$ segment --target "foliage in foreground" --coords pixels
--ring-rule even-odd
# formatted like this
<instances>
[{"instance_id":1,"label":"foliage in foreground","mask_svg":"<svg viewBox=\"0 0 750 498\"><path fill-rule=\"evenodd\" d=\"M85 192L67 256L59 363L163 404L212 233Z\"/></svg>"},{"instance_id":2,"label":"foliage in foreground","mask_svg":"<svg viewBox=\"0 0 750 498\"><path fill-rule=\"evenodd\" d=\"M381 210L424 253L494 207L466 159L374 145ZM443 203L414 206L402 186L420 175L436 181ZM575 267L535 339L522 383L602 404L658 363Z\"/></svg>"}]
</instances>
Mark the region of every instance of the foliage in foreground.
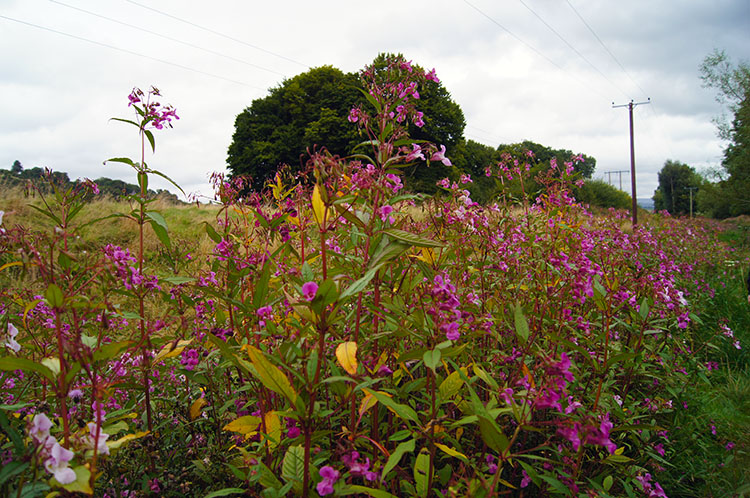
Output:
<instances>
[{"instance_id":1,"label":"foliage in foreground","mask_svg":"<svg viewBox=\"0 0 750 498\"><path fill-rule=\"evenodd\" d=\"M631 228L620 211L594 218L570 197L575 165L554 163L536 180L547 187L534 204L523 194L485 207L474 202L465 187L472 179L439 182L444 195L430 200L403 193L400 173L418 158L449 165L442 146L408 140L401 123L417 118L415 88L430 76L395 58L383 72L363 71L370 108L356 107L350 115L368 138L359 155L345 159L318 152L308 162L316 182L305 188L278 175L263 193L242 200L242 182L217 179L217 194L224 205L215 221L202 227L215 244L207 260L194 260L189 243L175 244L165 220L145 194L149 175L158 174L141 159L114 158L135 168L142 193L132 196L133 210L115 215L138 226L140 239L133 251L110 244L96 251L81 249L76 219L91 183L55 191L42 210L56 227L45 232L21 226L5 227L0 235L2 378L0 491L5 495L40 496L50 492L104 496L313 496L552 496L660 496L687 488L673 463L691 452L699 458L747 461L748 432L717 413L710 434L683 432L705 423L690 411L718 375L733 376L748 363L727 315L716 308L719 278L729 286L724 299L731 302L739 271L725 273L724 261L737 257L716 239L714 227L702 222L657 217ZM171 109L150 106L149 94L132 93L141 139L154 147L153 130L168 121ZM488 170L499 183L526 178L528 158L507 156ZM742 484L708 465L691 475L708 486L718 481L740 493ZM162 243L164 265L146 261L142 236L151 229Z\"/></svg>"}]
</instances>

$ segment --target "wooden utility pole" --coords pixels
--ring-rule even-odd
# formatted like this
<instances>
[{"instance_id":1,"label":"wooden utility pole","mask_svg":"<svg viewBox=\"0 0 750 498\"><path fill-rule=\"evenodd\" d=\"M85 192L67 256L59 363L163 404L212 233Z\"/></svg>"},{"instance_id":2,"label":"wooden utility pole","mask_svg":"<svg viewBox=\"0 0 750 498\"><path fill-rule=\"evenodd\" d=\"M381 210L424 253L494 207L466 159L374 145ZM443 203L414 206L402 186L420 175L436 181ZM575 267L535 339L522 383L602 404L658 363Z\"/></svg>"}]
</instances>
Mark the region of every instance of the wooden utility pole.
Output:
<instances>
[{"instance_id":1,"label":"wooden utility pole","mask_svg":"<svg viewBox=\"0 0 750 498\"><path fill-rule=\"evenodd\" d=\"M620 170L618 171L608 171L604 173L608 175L608 182L611 186L612 184L611 179L611 175L614 174L618 174L619 180L619 189L622 190L622 173L627 173L630 171L628 170Z\"/></svg>"},{"instance_id":2,"label":"wooden utility pole","mask_svg":"<svg viewBox=\"0 0 750 498\"><path fill-rule=\"evenodd\" d=\"M631 175L632 214L632 222L633 226L637 225L637 208L636 185L635 160L634 153L633 110L637 105L650 104L650 97L648 101L635 103L631 100L628 104L620 105L614 105L613 101L613 108L628 107L629 111L630 137Z\"/></svg>"},{"instance_id":3,"label":"wooden utility pole","mask_svg":"<svg viewBox=\"0 0 750 498\"><path fill-rule=\"evenodd\" d=\"M693 192L694 190L698 190L698 187L686 187L689 191L690 195L690 218L693 218Z\"/></svg>"}]
</instances>

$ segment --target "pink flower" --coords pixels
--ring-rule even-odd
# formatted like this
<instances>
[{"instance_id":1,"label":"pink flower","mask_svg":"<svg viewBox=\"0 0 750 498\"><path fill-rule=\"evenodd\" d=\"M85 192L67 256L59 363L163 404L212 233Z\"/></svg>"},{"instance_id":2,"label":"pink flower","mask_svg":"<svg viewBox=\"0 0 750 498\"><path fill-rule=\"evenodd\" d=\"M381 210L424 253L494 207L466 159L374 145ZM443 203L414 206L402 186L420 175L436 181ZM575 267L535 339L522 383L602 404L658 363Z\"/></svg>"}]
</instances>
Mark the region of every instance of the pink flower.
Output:
<instances>
[{"instance_id":1,"label":"pink flower","mask_svg":"<svg viewBox=\"0 0 750 498\"><path fill-rule=\"evenodd\" d=\"M341 474L330 466L325 466L318 471L323 480L317 484L316 488L320 496L325 496L325 495L333 493L333 485L338 479Z\"/></svg>"},{"instance_id":2,"label":"pink flower","mask_svg":"<svg viewBox=\"0 0 750 498\"><path fill-rule=\"evenodd\" d=\"M31 426L28 431L31 436L35 439L37 443L44 443L50 435L49 431L52 426L52 423L46 415L40 412L33 417Z\"/></svg>"},{"instance_id":3,"label":"pink flower","mask_svg":"<svg viewBox=\"0 0 750 498\"><path fill-rule=\"evenodd\" d=\"M73 452L63 447L56 441L50 451L49 455L44 464L47 471L53 474L56 480L61 484L69 484L75 481L77 477L74 471L68 467L68 463L74 456Z\"/></svg>"},{"instance_id":4,"label":"pink flower","mask_svg":"<svg viewBox=\"0 0 750 498\"><path fill-rule=\"evenodd\" d=\"M387 221L392 224L395 222L395 218L392 216L390 216L390 213L393 212L393 207L389 205L385 205L380 208L380 217L383 222Z\"/></svg>"},{"instance_id":5,"label":"pink flower","mask_svg":"<svg viewBox=\"0 0 750 498\"><path fill-rule=\"evenodd\" d=\"M415 142L412 146L412 150L405 158L406 162L410 162L418 159L425 160L421 147L417 144Z\"/></svg>"},{"instance_id":6,"label":"pink flower","mask_svg":"<svg viewBox=\"0 0 750 498\"><path fill-rule=\"evenodd\" d=\"M302 290L303 298L308 301L312 301L315 297L317 293L318 288L318 284L312 281L302 284Z\"/></svg>"},{"instance_id":7,"label":"pink flower","mask_svg":"<svg viewBox=\"0 0 750 498\"><path fill-rule=\"evenodd\" d=\"M109 449L106 444L109 434L104 433L100 426L98 429L99 434L97 439L97 425L90 421L87 425L89 429L89 434L83 437L83 439L87 449L92 449L96 446L98 454L109 455Z\"/></svg>"},{"instance_id":8,"label":"pink flower","mask_svg":"<svg viewBox=\"0 0 750 498\"><path fill-rule=\"evenodd\" d=\"M450 160L445 156L446 148L444 145L441 145L441 150L434 152L430 160L433 161L440 161L446 166L451 166L452 164Z\"/></svg>"},{"instance_id":9,"label":"pink flower","mask_svg":"<svg viewBox=\"0 0 750 498\"><path fill-rule=\"evenodd\" d=\"M436 75L435 69L433 68L430 72L426 73L425 74L425 78L436 83L440 83L439 79Z\"/></svg>"},{"instance_id":10,"label":"pink flower","mask_svg":"<svg viewBox=\"0 0 750 498\"><path fill-rule=\"evenodd\" d=\"M17 353L19 352L21 348L19 343L15 339L19 333L16 327L12 323L8 323L8 326L6 338L4 342L5 346Z\"/></svg>"}]
</instances>

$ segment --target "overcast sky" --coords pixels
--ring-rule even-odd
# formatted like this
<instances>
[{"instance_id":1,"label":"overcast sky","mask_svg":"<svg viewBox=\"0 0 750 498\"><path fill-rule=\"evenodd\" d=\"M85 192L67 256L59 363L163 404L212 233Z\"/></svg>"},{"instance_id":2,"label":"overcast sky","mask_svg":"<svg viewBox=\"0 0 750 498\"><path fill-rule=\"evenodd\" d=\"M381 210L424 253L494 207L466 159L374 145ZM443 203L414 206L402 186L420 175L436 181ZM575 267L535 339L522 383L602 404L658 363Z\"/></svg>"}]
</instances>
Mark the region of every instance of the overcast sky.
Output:
<instances>
[{"instance_id":1,"label":"overcast sky","mask_svg":"<svg viewBox=\"0 0 750 498\"><path fill-rule=\"evenodd\" d=\"M132 88L156 85L181 118L172 129L157 134L157 154L146 161L173 178L185 191L212 196L207 177L214 171L224 171L236 115L281 82L312 67L330 64L344 71L358 71L380 52L399 52L425 68L433 68L466 116L465 137L491 146L528 140L596 157L595 179L630 167L627 108L612 109L612 103L653 102L634 109L637 197L651 197L657 185L657 173L667 159L681 160L700 170L720 165L723 147L710 120L721 112L713 91L701 87L698 65L715 48L724 49L734 61L750 59L750 0L380 0L368 3L356 0L304 0L263 2L247 0L0 0L0 168L9 169L16 159L26 168L46 166L75 178L108 176L136 183L134 174L124 164L101 165L108 157L139 155L137 131L109 117L132 118L126 99ZM629 192L629 177L623 174L623 188ZM152 187L168 187L153 180Z\"/></svg>"}]
</instances>

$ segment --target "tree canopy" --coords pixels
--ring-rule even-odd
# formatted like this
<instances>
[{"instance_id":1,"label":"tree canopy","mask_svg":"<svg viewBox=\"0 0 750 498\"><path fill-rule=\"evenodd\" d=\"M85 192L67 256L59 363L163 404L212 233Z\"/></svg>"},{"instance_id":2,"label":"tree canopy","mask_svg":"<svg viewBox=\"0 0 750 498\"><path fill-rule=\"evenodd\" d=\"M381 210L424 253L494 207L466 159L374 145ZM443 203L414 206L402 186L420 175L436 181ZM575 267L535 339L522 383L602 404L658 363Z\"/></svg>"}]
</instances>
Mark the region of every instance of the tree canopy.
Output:
<instances>
[{"instance_id":1,"label":"tree canopy","mask_svg":"<svg viewBox=\"0 0 750 498\"><path fill-rule=\"evenodd\" d=\"M724 114L713 121L717 124L719 137L728 141L722 162L723 178L716 184L707 185L700 197L701 203L709 214L721 218L750 213L750 64L744 61L734 65L723 51L715 51L705 58L700 70L704 86L718 90L716 100L725 106L733 116L730 121Z\"/></svg>"},{"instance_id":2,"label":"tree canopy","mask_svg":"<svg viewBox=\"0 0 750 498\"><path fill-rule=\"evenodd\" d=\"M691 213L691 197L692 199L692 213L698 210L696 192L701 183L701 178L692 167L679 161L667 160L658 174L659 186L653 196L655 211L665 210L674 215L683 215Z\"/></svg>"},{"instance_id":3,"label":"tree canopy","mask_svg":"<svg viewBox=\"0 0 750 498\"><path fill-rule=\"evenodd\" d=\"M348 155L363 138L358 135L357 128L347 120L350 111L356 104L367 105L359 75L354 73L345 73L332 66L322 66L298 75L273 88L268 96L256 100L236 118L234 135L228 151L227 163L232 175L246 175L252 178L254 188L261 188L281 164L288 164L294 170L300 170L309 149L324 146L333 154ZM411 126L409 131L412 138L447 146L448 154L462 140L465 123L463 113L442 84L428 80L420 90L420 109L424 114L425 125L421 128ZM433 176L439 172L415 167L406 172L407 181L412 180L414 190L434 189L434 181L422 179L422 175ZM386 57L382 53L373 63L376 67Z\"/></svg>"}]
</instances>

